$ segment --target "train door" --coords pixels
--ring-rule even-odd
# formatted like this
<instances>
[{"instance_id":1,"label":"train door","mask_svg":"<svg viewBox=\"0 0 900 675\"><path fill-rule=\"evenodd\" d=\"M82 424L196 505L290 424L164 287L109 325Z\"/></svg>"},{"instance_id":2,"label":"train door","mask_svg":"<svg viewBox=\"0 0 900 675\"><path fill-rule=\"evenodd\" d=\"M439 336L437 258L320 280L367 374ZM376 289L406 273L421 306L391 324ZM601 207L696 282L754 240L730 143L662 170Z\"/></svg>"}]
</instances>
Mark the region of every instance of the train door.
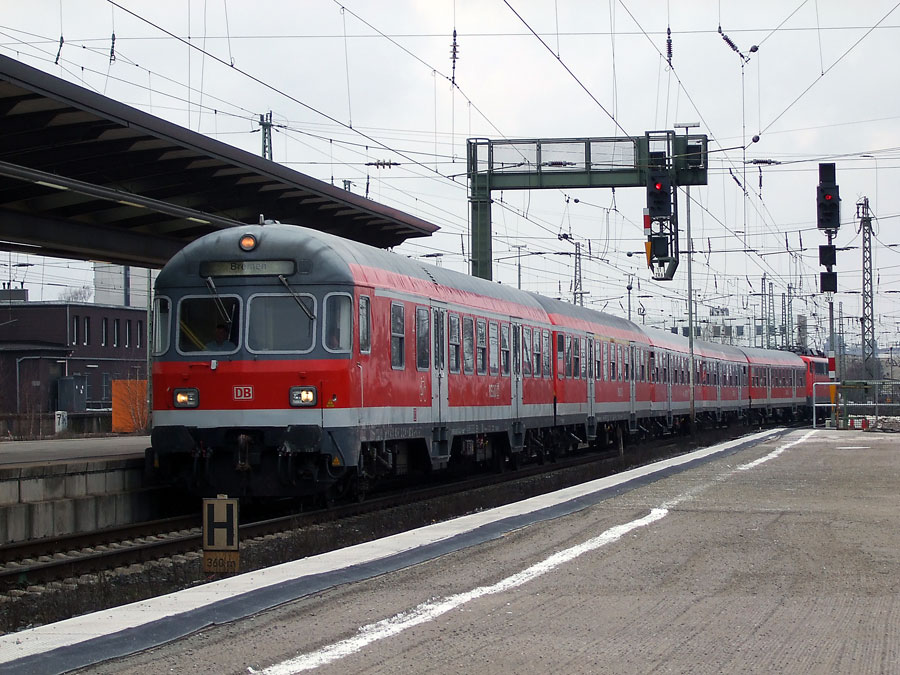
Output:
<instances>
[{"instance_id":1,"label":"train door","mask_svg":"<svg viewBox=\"0 0 900 675\"><path fill-rule=\"evenodd\" d=\"M371 376L373 366L371 333L372 333L372 310L371 303L374 293L372 288L362 287L359 289L358 312L358 344L359 360L357 364L359 373L359 391L358 420L360 428L371 423L368 419L363 418L366 404L368 399L367 394L373 394L375 389L371 386L367 387L369 379L374 380Z\"/></svg>"},{"instance_id":2,"label":"train door","mask_svg":"<svg viewBox=\"0 0 900 675\"><path fill-rule=\"evenodd\" d=\"M522 341L522 327L519 319L512 318L512 361L511 384L511 418L515 420L521 419L521 410L523 397L522 390L522 352L523 348Z\"/></svg>"},{"instance_id":3,"label":"train door","mask_svg":"<svg viewBox=\"0 0 900 675\"><path fill-rule=\"evenodd\" d=\"M581 356L587 359L587 414L589 418L593 418L596 406L595 399L595 340L594 335L589 333L587 337L587 353Z\"/></svg>"},{"instance_id":4,"label":"train door","mask_svg":"<svg viewBox=\"0 0 900 675\"><path fill-rule=\"evenodd\" d=\"M663 379L664 379L666 402L665 401L666 419L667 427L671 428L673 423L672 404L672 396L673 362L674 360L669 352L664 352L663 359Z\"/></svg>"},{"instance_id":5,"label":"train door","mask_svg":"<svg viewBox=\"0 0 900 675\"><path fill-rule=\"evenodd\" d=\"M637 429L636 416L636 378L635 374L638 369L636 357L637 350L634 343L630 342L627 349L626 358L626 375L628 380L630 404L629 405L629 428L632 432Z\"/></svg>"},{"instance_id":6,"label":"train door","mask_svg":"<svg viewBox=\"0 0 900 675\"><path fill-rule=\"evenodd\" d=\"M433 458L449 458L450 446L450 438L447 424L448 410L447 343L447 323L448 319L445 304L431 302L431 337L432 357L431 380L432 404L432 435L431 454ZM439 466L447 460L437 459Z\"/></svg>"},{"instance_id":7,"label":"train door","mask_svg":"<svg viewBox=\"0 0 900 675\"><path fill-rule=\"evenodd\" d=\"M433 302L431 306L432 318L432 363L431 381L432 401L432 420L435 425L440 426L444 424L444 418L447 412L448 398L446 355L446 327L447 315L445 305Z\"/></svg>"},{"instance_id":8,"label":"train door","mask_svg":"<svg viewBox=\"0 0 900 675\"><path fill-rule=\"evenodd\" d=\"M719 361L715 361L714 372L716 388L717 405L716 406L716 416L717 420L721 420L722 410L722 382L724 370L723 364Z\"/></svg>"}]
</instances>

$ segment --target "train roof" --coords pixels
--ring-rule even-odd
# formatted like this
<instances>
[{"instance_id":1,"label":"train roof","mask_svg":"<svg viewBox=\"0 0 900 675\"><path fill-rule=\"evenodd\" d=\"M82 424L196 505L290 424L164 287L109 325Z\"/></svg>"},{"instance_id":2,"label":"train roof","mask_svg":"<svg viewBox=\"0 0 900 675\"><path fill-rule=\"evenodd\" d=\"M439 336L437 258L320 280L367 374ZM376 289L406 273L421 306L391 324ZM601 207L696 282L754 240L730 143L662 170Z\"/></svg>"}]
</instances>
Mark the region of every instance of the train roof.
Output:
<instances>
[{"instance_id":1,"label":"train roof","mask_svg":"<svg viewBox=\"0 0 900 675\"><path fill-rule=\"evenodd\" d=\"M748 362L752 365L759 364L792 367L804 367L804 361L796 354L792 352L748 347L742 347L741 350L746 355Z\"/></svg>"},{"instance_id":2,"label":"train roof","mask_svg":"<svg viewBox=\"0 0 900 675\"><path fill-rule=\"evenodd\" d=\"M746 356L740 348L719 343L713 343L695 339L694 344L695 357L712 358L729 361L746 362ZM690 346L690 338L653 328L645 328L644 330L655 347L663 348L685 353L689 352Z\"/></svg>"},{"instance_id":3,"label":"train roof","mask_svg":"<svg viewBox=\"0 0 900 675\"><path fill-rule=\"evenodd\" d=\"M359 284L421 295L449 303L456 302L476 308L517 315L533 321L547 322L546 313L533 295L509 286L428 264L388 251L319 231L295 225L268 224L233 228L213 233L196 240L177 253L159 274L155 285L160 292L171 286L188 286L205 287L205 280L200 274L200 264L205 261L268 260L297 260L296 274L287 277L292 285L329 284ZM254 235L258 242L256 249L248 254L239 248L239 240L246 234ZM227 288L230 278L226 277L216 284Z\"/></svg>"},{"instance_id":4,"label":"train roof","mask_svg":"<svg viewBox=\"0 0 900 675\"><path fill-rule=\"evenodd\" d=\"M601 328L604 336L643 343L648 343L648 338L638 325L624 318L576 305L557 299L531 293L531 294L553 320L556 325L595 333Z\"/></svg>"}]
</instances>

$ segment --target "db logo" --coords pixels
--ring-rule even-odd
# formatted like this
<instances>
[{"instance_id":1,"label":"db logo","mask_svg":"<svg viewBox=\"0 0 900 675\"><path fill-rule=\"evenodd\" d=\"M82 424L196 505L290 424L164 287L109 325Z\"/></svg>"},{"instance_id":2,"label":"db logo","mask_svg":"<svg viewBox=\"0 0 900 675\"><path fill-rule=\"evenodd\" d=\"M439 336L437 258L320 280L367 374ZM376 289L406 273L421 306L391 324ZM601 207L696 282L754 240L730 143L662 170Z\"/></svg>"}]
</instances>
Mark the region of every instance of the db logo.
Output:
<instances>
[{"instance_id":1,"label":"db logo","mask_svg":"<svg viewBox=\"0 0 900 675\"><path fill-rule=\"evenodd\" d=\"M241 385L243 386L234 386L233 390L233 394L234 400L253 400L253 386Z\"/></svg>"}]
</instances>

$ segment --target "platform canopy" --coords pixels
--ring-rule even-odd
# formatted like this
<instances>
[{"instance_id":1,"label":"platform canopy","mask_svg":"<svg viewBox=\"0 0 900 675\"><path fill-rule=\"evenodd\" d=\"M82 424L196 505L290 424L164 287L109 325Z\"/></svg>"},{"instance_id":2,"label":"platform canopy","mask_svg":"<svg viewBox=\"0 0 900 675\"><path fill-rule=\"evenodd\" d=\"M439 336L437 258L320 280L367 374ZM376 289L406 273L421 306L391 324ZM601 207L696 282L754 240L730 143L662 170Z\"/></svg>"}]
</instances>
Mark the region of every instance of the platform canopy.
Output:
<instances>
[{"instance_id":1,"label":"platform canopy","mask_svg":"<svg viewBox=\"0 0 900 675\"><path fill-rule=\"evenodd\" d=\"M380 247L396 246L408 238L426 236L438 229L436 225L161 119L11 59L0 54L0 249L77 259L90 259L148 267L160 267L184 245L204 234L226 227L258 222L261 214L267 219L306 226Z\"/></svg>"}]
</instances>

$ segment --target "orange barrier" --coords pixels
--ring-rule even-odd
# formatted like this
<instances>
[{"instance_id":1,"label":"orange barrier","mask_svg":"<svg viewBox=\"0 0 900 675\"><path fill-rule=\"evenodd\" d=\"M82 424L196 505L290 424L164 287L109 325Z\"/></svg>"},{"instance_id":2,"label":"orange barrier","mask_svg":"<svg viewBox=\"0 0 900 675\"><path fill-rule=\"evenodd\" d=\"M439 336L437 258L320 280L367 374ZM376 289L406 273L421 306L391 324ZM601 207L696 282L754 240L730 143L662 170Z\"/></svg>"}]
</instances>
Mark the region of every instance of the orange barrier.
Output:
<instances>
[{"instance_id":1,"label":"orange barrier","mask_svg":"<svg viewBox=\"0 0 900 675\"><path fill-rule=\"evenodd\" d=\"M147 402L147 380L112 380L112 431L118 433L130 433L144 430L148 427L149 418Z\"/></svg>"}]
</instances>

